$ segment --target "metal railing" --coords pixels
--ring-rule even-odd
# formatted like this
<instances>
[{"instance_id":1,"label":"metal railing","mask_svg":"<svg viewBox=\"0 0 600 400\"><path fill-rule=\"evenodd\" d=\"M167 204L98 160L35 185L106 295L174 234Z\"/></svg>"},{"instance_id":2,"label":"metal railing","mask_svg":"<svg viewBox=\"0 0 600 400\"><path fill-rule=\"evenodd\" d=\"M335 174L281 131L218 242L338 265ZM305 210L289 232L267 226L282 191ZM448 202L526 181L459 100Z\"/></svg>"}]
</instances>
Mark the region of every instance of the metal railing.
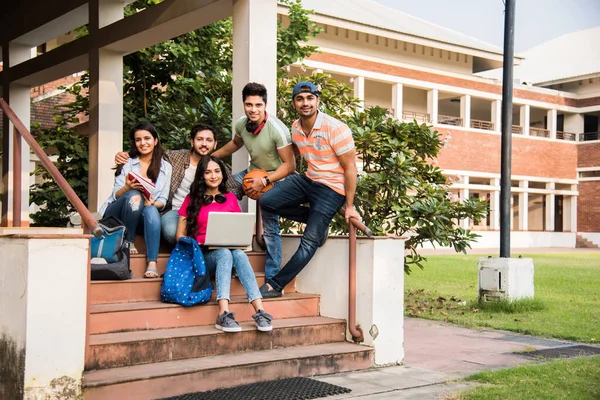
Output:
<instances>
[{"instance_id":1,"label":"metal railing","mask_svg":"<svg viewBox=\"0 0 600 400\"><path fill-rule=\"evenodd\" d=\"M17 116L4 99L0 99L0 107L9 120L13 123L13 177L13 226L21 226L21 166L22 154L20 137L23 138L37 156L42 164L48 171L52 177L79 214L81 215L82 221L85 226L89 227L91 232L96 236L102 235L102 230L93 216L49 158L41 147L22 122Z\"/></svg>"},{"instance_id":2,"label":"metal railing","mask_svg":"<svg viewBox=\"0 0 600 400\"><path fill-rule=\"evenodd\" d=\"M403 110L402 113L402 119L405 120L411 120L411 121L415 120L419 122L425 123L429 123L431 121L430 116L430 114L426 113L418 112L407 110Z\"/></svg>"},{"instance_id":3,"label":"metal railing","mask_svg":"<svg viewBox=\"0 0 600 400\"><path fill-rule=\"evenodd\" d=\"M494 130L494 123L489 121L486 121L471 119L470 123L470 127L476 129L490 130Z\"/></svg>"},{"instance_id":4,"label":"metal railing","mask_svg":"<svg viewBox=\"0 0 600 400\"><path fill-rule=\"evenodd\" d=\"M519 125L512 125L512 134L523 134L523 127Z\"/></svg>"},{"instance_id":5,"label":"metal railing","mask_svg":"<svg viewBox=\"0 0 600 400\"><path fill-rule=\"evenodd\" d=\"M463 126L463 118L459 117L450 116L438 114L438 124L452 125L455 126Z\"/></svg>"},{"instance_id":6,"label":"metal railing","mask_svg":"<svg viewBox=\"0 0 600 400\"><path fill-rule=\"evenodd\" d=\"M349 287L348 310L348 329L352 337L355 342L364 342L364 334L360 326L356 324L356 240L356 228L368 237L372 237L372 231L359 220L352 218L349 225ZM256 235L255 239L258 245L264 250L267 248L263 238L264 231L261 216L260 208L257 204L256 221ZM345 215L345 208L343 207L337 212L343 216Z\"/></svg>"},{"instance_id":7,"label":"metal railing","mask_svg":"<svg viewBox=\"0 0 600 400\"><path fill-rule=\"evenodd\" d=\"M529 130L529 135L532 136L549 138L550 136L550 131L547 129L530 127Z\"/></svg>"},{"instance_id":8,"label":"metal railing","mask_svg":"<svg viewBox=\"0 0 600 400\"><path fill-rule=\"evenodd\" d=\"M577 136L575 133L571 133L567 132L557 131L556 134L556 138L560 140L571 141L575 141L577 140Z\"/></svg>"},{"instance_id":9,"label":"metal railing","mask_svg":"<svg viewBox=\"0 0 600 400\"><path fill-rule=\"evenodd\" d=\"M600 140L600 132L587 132L585 133L580 133L579 136L579 141L585 141Z\"/></svg>"}]
</instances>

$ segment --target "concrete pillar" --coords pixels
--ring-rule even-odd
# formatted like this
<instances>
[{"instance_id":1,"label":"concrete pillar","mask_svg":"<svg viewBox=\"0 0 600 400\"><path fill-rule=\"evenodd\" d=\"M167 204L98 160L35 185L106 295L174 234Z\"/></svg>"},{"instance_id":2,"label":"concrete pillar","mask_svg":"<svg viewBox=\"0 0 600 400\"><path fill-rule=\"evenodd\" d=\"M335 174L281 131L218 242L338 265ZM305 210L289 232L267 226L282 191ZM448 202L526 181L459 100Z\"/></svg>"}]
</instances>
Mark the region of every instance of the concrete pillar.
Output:
<instances>
[{"instance_id":1,"label":"concrete pillar","mask_svg":"<svg viewBox=\"0 0 600 400\"><path fill-rule=\"evenodd\" d=\"M392 106L394 110L394 117L402 121L403 110L402 112L403 104L403 84L397 83L392 85Z\"/></svg>"},{"instance_id":2,"label":"concrete pillar","mask_svg":"<svg viewBox=\"0 0 600 400\"><path fill-rule=\"evenodd\" d=\"M500 178L493 178L490 183L496 189L491 192L490 199L490 229L495 230L499 230L500 228L500 182Z\"/></svg>"},{"instance_id":3,"label":"concrete pillar","mask_svg":"<svg viewBox=\"0 0 600 400\"><path fill-rule=\"evenodd\" d=\"M430 121L433 125L438 123L438 98L439 96L438 89L432 89L427 92L427 112L430 117Z\"/></svg>"},{"instance_id":4,"label":"concrete pillar","mask_svg":"<svg viewBox=\"0 0 600 400\"><path fill-rule=\"evenodd\" d=\"M365 80L364 76L357 76L354 80L354 97L358 98L360 101L358 109L360 110L364 110L365 96Z\"/></svg>"},{"instance_id":5,"label":"concrete pillar","mask_svg":"<svg viewBox=\"0 0 600 400\"><path fill-rule=\"evenodd\" d=\"M21 210L13 210L13 184L14 180L13 155L14 142L13 131L13 124L9 122L3 127L4 135L3 143L5 151L3 157L3 195L2 199L3 219L2 224L6 226L12 226L13 216L15 212L20 212L22 226L29 226L29 189L31 168L30 157L30 146L20 137L21 153ZM5 78L3 82L3 96L17 116L22 121L26 128L30 129L31 102L30 97L30 86L11 83L9 68L5 68ZM25 45L11 43L4 45L8 48L2 53L5 58L3 65L12 67L34 57L35 49Z\"/></svg>"},{"instance_id":6,"label":"concrete pillar","mask_svg":"<svg viewBox=\"0 0 600 400\"><path fill-rule=\"evenodd\" d=\"M579 141L579 134L584 132L584 118L583 114L570 114L564 113L564 132L574 133L576 136L576 140Z\"/></svg>"},{"instance_id":7,"label":"concrete pillar","mask_svg":"<svg viewBox=\"0 0 600 400\"><path fill-rule=\"evenodd\" d=\"M550 138L551 139L556 139L557 125L557 110L555 109L550 109L552 110L547 110L547 129L549 130Z\"/></svg>"},{"instance_id":8,"label":"concrete pillar","mask_svg":"<svg viewBox=\"0 0 600 400\"><path fill-rule=\"evenodd\" d=\"M468 187L469 183L469 176L462 176L462 183L467 187L465 187L460 190L460 194L461 200L462 201L468 200L470 195L470 191ZM464 219L460 221L460 226L464 229L469 229L470 221L469 217Z\"/></svg>"},{"instance_id":9,"label":"concrete pillar","mask_svg":"<svg viewBox=\"0 0 600 400\"><path fill-rule=\"evenodd\" d=\"M565 221L568 226L566 230L570 232L577 232L577 200L578 200L577 196L565 196L565 198L568 202L568 205L564 208L566 209L565 214L566 214ZM577 188L577 185L572 185L571 190L576 192Z\"/></svg>"},{"instance_id":10,"label":"concrete pillar","mask_svg":"<svg viewBox=\"0 0 600 400\"><path fill-rule=\"evenodd\" d=\"M76 235L45 228L9 228L0 231L0 281L2 285L0 292L0 327L3 355L0 359L0 365L6 373L0 383L0 393L4 394L3 399L48 399L81 398L81 388L86 337L87 291L89 269L85 267L89 261L88 251L89 239Z\"/></svg>"},{"instance_id":11,"label":"concrete pillar","mask_svg":"<svg viewBox=\"0 0 600 400\"><path fill-rule=\"evenodd\" d=\"M496 100L491 102L491 119L494 124L494 131L501 132L501 106L502 102L500 100Z\"/></svg>"},{"instance_id":12,"label":"concrete pillar","mask_svg":"<svg viewBox=\"0 0 600 400\"><path fill-rule=\"evenodd\" d=\"M94 45L89 54L89 74L90 78L89 101L89 125L90 129L89 146L89 174L88 207L91 211L97 211L111 193L114 181L114 155L123 149L123 136L129 133L123 131L123 54L100 49ZM94 0L89 2L90 22L90 36L95 39L98 29L123 18L123 3Z\"/></svg>"},{"instance_id":13,"label":"concrete pillar","mask_svg":"<svg viewBox=\"0 0 600 400\"><path fill-rule=\"evenodd\" d=\"M460 116L463 120L463 126L467 128L470 128L471 102L471 96L469 95L465 95L460 97Z\"/></svg>"},{"instance_id":14,"label":"concrete pillar","mask_svg":"<svg viewBox=\"0 0 600 400\"><path fill-rule=\"evenodd\" d=\"M555 194L554 193L550 194L545 194L545 223L544 230L552 232L555 230ZM550 182L546 184L546 189L553 190L555 189L555 182Z\"/></svg>"},{"instance_id":15,"label":"concrete pillar","mask_svg":"<svg viewBox=\"0 0 600 400\"><path fill-rule=\"evenodd\" d=\"M518 230L524 231L528 231L528 212L529 208L528 203L528 192L523 192L519 194L519 219ZM521 181L518 187L528 189L528 181Z\"/></svg>"},{"instance_id":16,"label":"concrete pillar","mask_svg":"<svg viewBox=\"0 0 600 400\"><path fill-rule=\"evenodd\" d=\"M263 84L267 89L269 99L267 105L267 112L276 115L277 92L277 2L269 0L238 0L233 2L233 71L232 84L233 88L232 101L233 122L243 115L244 111L241 93L244 86L249 82L257 82ZM248 169L249 159L246 149L242 148L231 156L233 173ZM241 207L252 213L255 209L255 202L246 203L246 197Z\"/></svg>"},{"instance_id":17,"label":"concrete pillar","mask_svg":"<svg viewBox=\"0 0 600 400\"><path fill-rule=\"evenodd\" d=\"M523 135L529 136L530 119L530 106L528 105L522 105L520 108L520 124L522 128Z\"/></svg>"}]
</instances>

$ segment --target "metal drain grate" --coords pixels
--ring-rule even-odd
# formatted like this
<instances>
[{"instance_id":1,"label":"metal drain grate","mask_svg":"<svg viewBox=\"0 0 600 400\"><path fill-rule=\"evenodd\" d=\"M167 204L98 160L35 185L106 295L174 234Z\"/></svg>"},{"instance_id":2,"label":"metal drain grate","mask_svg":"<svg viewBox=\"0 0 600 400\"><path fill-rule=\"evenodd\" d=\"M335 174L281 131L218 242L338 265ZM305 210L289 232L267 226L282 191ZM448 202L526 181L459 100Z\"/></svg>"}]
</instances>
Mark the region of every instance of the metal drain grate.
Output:
<instances>
[{"instance_id":1,"label":"metal drain grate","mask_svg":"<svg viewBox=\"0 0 600 400\"><path fill-rule=\"evenodd\" d=\"M269 400L303 400L321 398L339 394L350 393L350 389L308 378L298 377L250 384L231 388L217 389L212 391L192 393L167 398L161 400Z\"/></svg>"},{"instance_id":2,"label":"metal drain grate","mask_svg":"<svg viewBox=\"0 0 600 400\"><path fill-rule=\"evenodd\" d=\"M518 354L530 358L544 357L542 358L559 358L564 357L568 358L585 356L600 355L600 347L589 346L583 345L577 345L573 346L570 346L538 350L532 352L522 353Z\"/></svg>"}]
</instances>

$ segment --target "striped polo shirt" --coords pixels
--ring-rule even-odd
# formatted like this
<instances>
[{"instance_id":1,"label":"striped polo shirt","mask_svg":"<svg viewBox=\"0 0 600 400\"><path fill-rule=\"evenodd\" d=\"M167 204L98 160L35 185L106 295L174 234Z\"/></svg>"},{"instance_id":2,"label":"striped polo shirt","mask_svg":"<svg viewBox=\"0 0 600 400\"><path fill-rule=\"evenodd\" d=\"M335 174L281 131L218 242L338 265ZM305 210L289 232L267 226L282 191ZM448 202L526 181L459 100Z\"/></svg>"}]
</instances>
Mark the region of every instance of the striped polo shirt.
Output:
<instances>
[{"instance_id":1,"label":"striped polo shirt","mask_svg":"<svg viewBox=\"0 0 600 400\"><path fill-rule=\"evenodd\" d=\"M299 150L303 157L307 162L308 167L306 175L312 180L326 185L341 195L345 195L344 178L344 170L339 161L339 156L355 148L351 130L346 124L318 110L317 118L312 130L308 136L302 131L300 119L296 120L292 125L292 140Z\"/></svg>"}]
</instances>

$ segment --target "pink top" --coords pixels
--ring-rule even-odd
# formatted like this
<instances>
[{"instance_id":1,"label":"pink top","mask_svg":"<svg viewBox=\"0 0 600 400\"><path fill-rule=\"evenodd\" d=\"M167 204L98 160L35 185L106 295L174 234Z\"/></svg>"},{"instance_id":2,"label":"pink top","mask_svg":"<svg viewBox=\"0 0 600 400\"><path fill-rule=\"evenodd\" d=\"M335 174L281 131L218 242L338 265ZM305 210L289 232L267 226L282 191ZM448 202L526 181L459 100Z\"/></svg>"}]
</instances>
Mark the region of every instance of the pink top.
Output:
<instances>
[{"instance_id":1,"label":"pink top","mask_svg":"<svg viewBox=\"0 0 600 400\"><path fill-rule=\"evenodd\" d=\"M202 205L198 217L198 231L196 239L199 244L204 244L205 240L208 218L208 213L212 211L223 212L241 212L237 199L232 193L224 193L227 200L225 203L220 204L215 201L208 205ZM187 208L190 203L189 193L185 198L178 212L179 216L188 217Z\"/></svg>"}]
</instances>

